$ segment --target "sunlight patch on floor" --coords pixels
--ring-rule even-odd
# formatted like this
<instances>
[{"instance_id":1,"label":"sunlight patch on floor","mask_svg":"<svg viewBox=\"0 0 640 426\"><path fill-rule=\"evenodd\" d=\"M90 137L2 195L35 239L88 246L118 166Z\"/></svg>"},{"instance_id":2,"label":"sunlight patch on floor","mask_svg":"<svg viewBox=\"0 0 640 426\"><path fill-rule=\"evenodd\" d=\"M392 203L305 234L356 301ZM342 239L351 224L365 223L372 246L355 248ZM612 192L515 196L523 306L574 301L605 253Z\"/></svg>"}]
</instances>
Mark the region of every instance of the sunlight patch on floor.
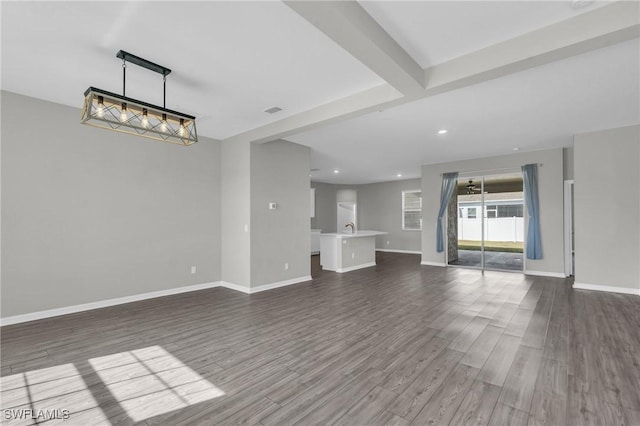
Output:
<instances>
[{"instance_id":1,"label":"sunlight patch on floor","mask_svg":"<svg viewBox=\"0 0 640 426\"><path fill-rule=\"evenodd\" d=\"M132 420L139 421L225 395L225 393L159 346L154 346L136 350L90 359L89 362L114 397L125 410Z\"/></svg>"},{"instance_id":2,"label":"sunlight patch on floor","mask_svg":"<svg viewBox=\"0 0 640 426\"><path fill-rule=\"evenodd\" d=\"M86 385L81 375L73 364L65 364L56 366L3 377L0 378L1 401L0 406L2 413L3 424L17 425L52 420L80 422L86 424L109 423L106 417Z\"/></svg>"}]
</instances>

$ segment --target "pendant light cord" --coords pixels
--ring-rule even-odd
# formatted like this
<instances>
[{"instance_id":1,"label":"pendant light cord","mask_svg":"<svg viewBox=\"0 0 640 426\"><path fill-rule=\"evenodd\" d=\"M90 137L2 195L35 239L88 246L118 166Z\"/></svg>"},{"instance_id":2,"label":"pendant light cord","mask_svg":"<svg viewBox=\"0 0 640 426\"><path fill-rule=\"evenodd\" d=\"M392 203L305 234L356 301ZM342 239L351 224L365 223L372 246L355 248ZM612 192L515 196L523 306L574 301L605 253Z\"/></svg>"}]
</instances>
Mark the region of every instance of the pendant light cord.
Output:
<instances>
[{"instance_id":1,"label":"pendant light cord","mask_svg":"<svg viewBox=\"0 0 640 426\"><path fill-rule=\"evenodd\" d=\"M163 75L163 108L166 108L166 75Z\"/></svg>"}]
</instances>

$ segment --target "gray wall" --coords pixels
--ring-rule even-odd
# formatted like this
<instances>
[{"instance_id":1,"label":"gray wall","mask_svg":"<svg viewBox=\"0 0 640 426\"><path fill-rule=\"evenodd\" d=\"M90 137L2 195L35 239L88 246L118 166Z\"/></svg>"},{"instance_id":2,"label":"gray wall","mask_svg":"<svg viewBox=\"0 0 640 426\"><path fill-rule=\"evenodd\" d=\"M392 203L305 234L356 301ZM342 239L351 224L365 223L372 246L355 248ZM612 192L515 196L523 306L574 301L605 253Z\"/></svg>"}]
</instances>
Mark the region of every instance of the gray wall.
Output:
<instances>
[{"instance_id":1,"label":"gray wall","mask_svg":"<svg viewBox=\"0 0 640 426\"><path fill-rule=\"evenodd\" d=\"M311 218L311 229L320 229L324 232L336 232L337 215L336 212L337 205L336 194L337 190L336 189L337 185L315 182L311 182L310 186L316 189L315 194L315 217Z\"/></svg>"},{"instance_id":2,"label":"gray wall","mask_svg":"<svg viewBox=\"0 0 640 426\"><path fill-rule=\"evenodd\" d=\"M383 249L420 252L421 248L421 231L402 231L402 190L421 190L421 179L411 179L362 185L358 185L358 207L361 212L360 229L381 230L389 234L376 237L376 248Z\"/></svg>"},{"instance_id":3,"label":"gray wall","mask_svg":"<svg viewBox=\"0 0 640 426\"><path fill-rule=\"evenodd\" d=\"M221 149L222 160L221 165L222 176L221 181L221 193L222 199L221 224L222 249L221 254L222 280L226 282L249 288L251 282L250 233L250 204L251 166L250 159L252 146L248 143L239 143L221 142Z\"/></svg>"},{"instance_id":4,"label":"gray wall","mask_svg":"<svg viewBox=\"0 0 640 426\"><path fill-rule=\"evenodd\" d=\"M337 232L337 213L338 191L345 190L356 190L356 197L355 202L358 203L359 195L357 191L360 185L328 184L329 183L311 182L310 186L316 189L316 205L315 218L311 218L311 229L320 229L325 233ZM358 204L356 214L358 224L360 224L361 216L360 206ZM346 201L354 202L350 193ZM359 229L365 229L358 225Z\"/></svg>"},{"instance_id":5,"label":"gray wall","mask_svg":"<svg viewBox=\"0 0 640 426\"><path fill-rule=\"evenodd\" d=\"M220 144L202 137L201 142L188 148L94 128L79 124L81 110L2 91L1 167L2 175L2 266L1 308L3 317L220 280ZM191 265L198 266L197 274L190 274Z\"/></svg>"},{"instance_id":6,"label":"gray wall","mask_svg":"<svg viewBox=\"0 0 640 426\"><path fill-rule=\"evenodd\" d=\"M522 165L532 163L543 163L539 170L539 191L540 213L543 259L537 260L526 259L526 270L531 271L564 274L563 241L563 150L559 149L546 150L521 153L510 155L422 166L423 223L422 242L422 260L427 262L444 263L445 259L444 253L436 253L436 220L439 207L439 201L441 185L441 173L450 172L458 172L493 171L500 173L496 169L508 168L519 169Z\"/></svg>"},{"instance_id":7,"label":"gray wall","mask_svg":"<svg viewBox=\"0 0 640 426\"><path fill-rule=\"evenodd\" d=\"M620 128L576 135L574 139L575 169L574 210L575 224L575 260L576 266L575 283L640 289L640 195L637 190L640 185L640 125Z\"/></svg>"},{"instance_id":8,"label":"gray wall","mask_svg":"<svg viewBox=\"0 0 640 426\"><path fill-rule=\"evenodd\" d=\"M309 276L310 272L309 191L310 148L282 140L261 144L252 144L251 153L251 287ZM277 210L268 210L268 202L276 202ZM288 262L288 271L283 267Z\"/></svg>"}]
</instances>

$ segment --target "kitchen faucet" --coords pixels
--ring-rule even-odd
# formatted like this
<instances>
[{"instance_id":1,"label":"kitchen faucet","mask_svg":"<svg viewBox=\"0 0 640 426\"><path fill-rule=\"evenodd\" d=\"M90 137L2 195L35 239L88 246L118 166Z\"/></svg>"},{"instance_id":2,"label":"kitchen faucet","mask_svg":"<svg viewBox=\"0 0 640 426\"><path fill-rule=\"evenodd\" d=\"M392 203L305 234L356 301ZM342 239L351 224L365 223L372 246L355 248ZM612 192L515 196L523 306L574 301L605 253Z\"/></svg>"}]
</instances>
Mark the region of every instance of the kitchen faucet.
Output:
<instances>
[{"instance_id":1,"label":"kitchen faucet","mask_svg":"<svg viewBox=\"0 0 640 426\"><path fill-rule=\"evenodd\" d=\"M347 227L351 227L351 233L355 233L355 226L353 222L351 222L347 224L346 223L345 228Z\"/></svg>"}]
</instances>

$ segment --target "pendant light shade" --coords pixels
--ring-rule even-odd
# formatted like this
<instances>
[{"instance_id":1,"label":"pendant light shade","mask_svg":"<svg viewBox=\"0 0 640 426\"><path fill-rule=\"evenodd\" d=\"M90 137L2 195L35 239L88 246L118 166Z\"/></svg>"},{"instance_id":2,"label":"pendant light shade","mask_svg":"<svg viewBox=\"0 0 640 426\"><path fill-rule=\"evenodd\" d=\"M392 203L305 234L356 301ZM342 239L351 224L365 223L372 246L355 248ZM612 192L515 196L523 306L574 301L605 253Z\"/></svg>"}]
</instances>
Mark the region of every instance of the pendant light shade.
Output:
<instances>
[{"instance_id":1,"label":"pendant light shade","mask_svg":"<svg viewBox=\"0 0 640 426\"><path fill-rule=\"evenodd\" d=\"M197 142L197 137L195 121L195 117L174 111L92 87L86 90L81 122L92 126L145 137L153 139L187 146Z\"/></svg>"},{"instance_id":2,"label":"pendant light shade","mask_svg":"<svg viewBox=\"0 0 640 426\"><path fill-rule=\"evenodd\" d=\"M198 141L194 116L189 115L134 99L125 96L126 84L126 62L128 61L163 75L163 89L164 99L166 99L166 77L172 70L121 50L115 55L123 60L123 95L117 94L93 87L89 87L84 93L85 99L82 111L81 123L110 130L141 136L152 139L188 146Z\"/></svg>"}]
</instances>

